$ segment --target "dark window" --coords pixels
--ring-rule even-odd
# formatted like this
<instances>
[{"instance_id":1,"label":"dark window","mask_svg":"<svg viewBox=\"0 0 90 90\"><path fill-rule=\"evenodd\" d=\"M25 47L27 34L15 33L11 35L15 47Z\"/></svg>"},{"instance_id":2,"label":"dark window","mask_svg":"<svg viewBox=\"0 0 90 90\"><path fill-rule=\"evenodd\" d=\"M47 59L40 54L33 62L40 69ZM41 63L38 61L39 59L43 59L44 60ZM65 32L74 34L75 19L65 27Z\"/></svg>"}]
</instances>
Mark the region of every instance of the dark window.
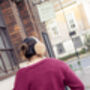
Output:
<instances>
[{"instance_id":1,"label":"dark window","mask_svg":"<svg viewBox=\"0 0 90 90\"><path fill-rule=\"evenodd\" d=\"M65 50L63 46L63 44L59 43L61 44L57 44L56 46L58 55L59 54L61 54L65 52Z\"/></svg>"},{"instance_id":2,"label":"dark window","mask_svg":"<svg viewBox=\"0 0 90 90\"><path fill-rule=\"evenodd\" d=\"M75 28L76 26L77 25L73 24L72 23L71 28Z\"/></svg>"},{"instance_id":3,"label":"dark window","mask_svg":"<svg viewBox=\"0 0 90 90\"><path fill-rule=\"evenodd\" d=\"M82 45L83 45L81 40L80 37L75 37L77 38L73 38L73 42L76 49L82 47Z\"/></svg>"},{"instance_id":4,"label":"dark window","mask_svg":"<svg viewBox=\"0 0 90 90\"><path fill-rule=\"evenodd\" d=\"M74 31L72 31L68 34L71 36L76 35L76 32Z\"/></svg>"},{"instance_id":5,"label":"dark window","mask_svg":"<svg viewBox=\"0 0 90 90\"><path fill-rule=\"evenodd\" d=\"M1 27L0 30L0 78L1 80L3 76L4 78L7 74L7 72L13 73L15 69L16 71L17 68L17 64L14 51L13 52L13 48L12 48L10 43L9 40L6 30L2 29Z\"/></svg>"},{"instance_id":6,"label":"dark window","mask_svg":"<svg viewBox=\"0 0 90 90\"><path fill-rule=\"evenodd\" d=\"M0 11L0 27L5 27L5 22L4 24L3 16L1 12L1 9Z\"/></svg>"}]
</instances>

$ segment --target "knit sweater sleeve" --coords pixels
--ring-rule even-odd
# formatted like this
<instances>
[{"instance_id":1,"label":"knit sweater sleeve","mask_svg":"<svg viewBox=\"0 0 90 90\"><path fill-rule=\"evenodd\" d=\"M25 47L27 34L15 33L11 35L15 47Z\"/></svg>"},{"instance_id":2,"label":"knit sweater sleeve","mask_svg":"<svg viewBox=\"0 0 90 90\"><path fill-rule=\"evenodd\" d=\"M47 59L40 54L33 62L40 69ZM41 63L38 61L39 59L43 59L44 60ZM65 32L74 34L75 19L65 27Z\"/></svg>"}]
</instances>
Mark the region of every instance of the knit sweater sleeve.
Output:
<instances>
[{"instance_id":1,"label":"knit sweater sleeve","mask_svg":"<svg viewBox=\"0 0 90 90\"><path fill-rule=\"evenodd\" d=\"M15 81L14 88L13 90L28 90L28 86L25 80L27 79L25 79L26 77L22 69L18 71L16 75Z\"/></svg>"},{"instance_id":2,"label":"knit sweater sleeve","mask_svg":"<svg viewBox=\"0 0 90 90\"><path fill-rule=\"evenodd\" d=\"M84 90L84 85L83 84L80 80L71 69L68 65L63 62L63 67L64 79L65 77L64 81L65 85L70 87L71 89L72 90Z\"/></svg>"}]
</instances>

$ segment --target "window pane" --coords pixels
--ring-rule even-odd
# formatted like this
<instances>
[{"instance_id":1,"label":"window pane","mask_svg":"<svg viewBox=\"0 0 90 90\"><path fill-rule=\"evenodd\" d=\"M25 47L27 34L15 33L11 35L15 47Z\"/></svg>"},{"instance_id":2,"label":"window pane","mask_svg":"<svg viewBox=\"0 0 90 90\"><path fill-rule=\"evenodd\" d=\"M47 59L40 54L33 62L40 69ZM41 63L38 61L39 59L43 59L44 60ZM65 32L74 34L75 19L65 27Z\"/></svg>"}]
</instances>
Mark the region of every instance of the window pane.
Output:
<instances>
[{"instance_id":1,"label":"window pane","mask_svg":"<svg viewBox=\"0 0 90 90\"><path fill-rule=\"evenodd\" d=\"M6 31L7 30L3 30L2 32L1 30L1 33L3 40L5 44L6 49L7 48L11 48L8 41L8 37Z\"/></svg>"},{"instance_id":2,"label":"window pane","mask_svg":"<svg viewBox=\"0 0 90 90\"><path fill-rule=\"evenodd\" d=\"M2 57L4 61L5 65L7 68L7 70L11 70L10 60L9 59L6 52L2 51L4 52L1 52Z\"/></svg>"},{"instance_id":3,"label":"window pane","mask_svg":"<svg viewBox=\"0 0 90 90\"><path fill-rule=\"evenodd\" d=\"M5 27L5 22L4 24L3 16L1 12L1 8L0 10L0 27Z\"/></svg>"},{"instance_id":4,"label":"window pane","mask_svg":"<svg viewBox=\"0 0 90 90\"><path fill-rule=\"evenodd\" d=\"M77 38L73 38L73 41L76 49L82 47L82 42L80 38L81 37L75 37Z\"/></svg>"},{"instance_id":5,"label":"window pane","mask_svg":"<svg viewBox=\"0 0 90 90\"><path fill-rule=\"evenodd\" d=\"M77 29L76 20L74 14L73 13L69 13L66 17L67 21L70 31L78 30Z\"/></svg>"},{"instance_id":6,"label":"window pane","mask_svg":"<svg viewBox=\"0 0 90 90\"><path fill-rule=\"evenodd\" d=\"M0 35L0 49L4 49L5 48L1 37Z\"/></svg>"},{"instance_id":7,"label":"window pane","mask_svg":"<svg viewBox=\"0 0 90 90\"><path fill-rule=\"evenodd\" d=\"M2 59L0 56L0 73L4 71L4 67L3 66L1 58Z\"/></svg>"},{"instance_id":8,"label":"window pane","mask_svg":"<svg viewBox=\"0 0 90 90\"><path fill-rule=\"evenodd\" d=\"M57 49L57 53L60 54L64 53L65 52L64 48L62 44L58 44L56 45Z\"/></svg>"}]
</instances>

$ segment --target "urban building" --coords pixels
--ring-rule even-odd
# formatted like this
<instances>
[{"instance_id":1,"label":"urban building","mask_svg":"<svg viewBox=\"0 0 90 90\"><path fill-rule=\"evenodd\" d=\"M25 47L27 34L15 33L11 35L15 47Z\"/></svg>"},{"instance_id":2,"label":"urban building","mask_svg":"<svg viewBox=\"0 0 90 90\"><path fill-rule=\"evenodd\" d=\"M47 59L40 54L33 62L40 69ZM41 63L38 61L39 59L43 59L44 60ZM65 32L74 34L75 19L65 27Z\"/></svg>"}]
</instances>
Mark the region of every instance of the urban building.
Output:
<instances>
[{"instance_id":1,"label":"urban building","mask_svg":"<svg viewBox=\"0 0 90 90\"><path fill-rule=\"evenodd\" d=\"M35 24L33 23L35 23L34 18L31 11L29 10L28 12L28 6L27 8L26 0L0 0L0 79L2 79L13 74L18 69L19 65L18 65L21 60L19 53L19 46L22 42L23 39L28 36L33 36L31 35L35 36L41 40L42 39L38 30Z\"/></svg>"},{"instance_id":2,"label":"urban building","mask_svg":"<svg viewBox=\"0 0 90 90\"><path fill-rule=\"evenodd\" d=\"M85 34L90 33L90 26L87 15L86 14L85 8L82 2L78 2L77 0L49 0L52 2L55 12L55 17L53 17L53 19L47 21L46 23L47 31L51 41L53 48L56 58L59 58L70 55L71 54L75 53L75 51L79 51L86 46L84 44L85 38Z\"/></svg>"},{"instance_id":3,"label":"urban building","mask_svg":"<svg viewBox=\"0 0 90 90\"><path fill-rule=\"evenodd\" d=\"M39 39L44 42L47 48L48 54L51 57L61 58L62 57L70 54L75 52L76 49L80 51L84 46L84 35L88 32L90 28L90 24L88 23L87 16L82 3L79 3L75 0L0 0L0 79L1 79L10 75L11 75L16 72L19 67L18 63L22 61L19 54L19 46L22 42L23 39L28 36L35 36Z\"/></svg>"}]
</instances>

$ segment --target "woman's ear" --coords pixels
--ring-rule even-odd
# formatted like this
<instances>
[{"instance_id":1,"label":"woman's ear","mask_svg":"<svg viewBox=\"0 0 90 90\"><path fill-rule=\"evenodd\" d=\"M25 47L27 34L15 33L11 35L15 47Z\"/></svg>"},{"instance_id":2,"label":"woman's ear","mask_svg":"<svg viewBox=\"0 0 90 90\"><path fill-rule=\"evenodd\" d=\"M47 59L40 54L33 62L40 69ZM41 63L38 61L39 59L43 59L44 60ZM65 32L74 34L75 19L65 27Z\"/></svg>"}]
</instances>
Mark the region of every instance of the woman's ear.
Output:
<instances>
[{"instance_id":1,"label":"woman's ear","mask_svg":"<svg viewBox=\"0 0 90 90\"><path fill-rule=\"evenodd\" d=\"M36 54L39 55L43 56L45 54L46 50L46 49L45 45L41 42L37 42L34 47Z\"/></svg>"}]
</instances>

